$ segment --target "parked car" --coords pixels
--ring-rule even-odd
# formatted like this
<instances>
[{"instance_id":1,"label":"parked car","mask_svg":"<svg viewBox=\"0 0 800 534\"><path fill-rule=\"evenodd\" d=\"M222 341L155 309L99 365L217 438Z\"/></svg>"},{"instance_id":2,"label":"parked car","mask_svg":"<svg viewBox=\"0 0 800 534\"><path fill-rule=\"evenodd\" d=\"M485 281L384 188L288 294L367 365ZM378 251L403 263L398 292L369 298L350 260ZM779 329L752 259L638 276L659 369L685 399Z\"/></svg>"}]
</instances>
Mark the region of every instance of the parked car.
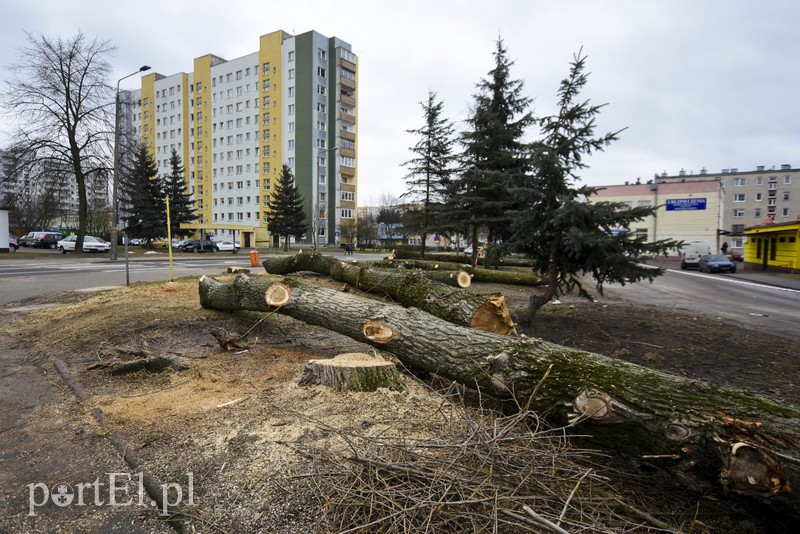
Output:
<instances>
[{"instance_id":1,"label":"parked car","mask_svg":"<svg viewBox=\"0 0 800 534\"><path fill-rule=\"evenodd\" d=\"M102 253L110 251L110 243L100 238L88 235L85 235L82 248L83 252L100 252ZM61 253L64 254L75 251L77 237L76 235L72 235L58 241L58 247Z\"/></svg>"},{"instance_id":2,"label":"parked car","mask_svg":"<svg viewBox=\"0 0 800 534\"><path fill-rule=\"evenodd\" d=\"M725 272L736 273L737 268L735 264L727 255L720 254L703 255L699 261L698 268L700 272Z\"/></svg>"},{"instance_id":3,"label":"parked car","mask_svg":"<svg viewBox=\"0 0 800 534\"><path fill-rule=\"evenodd\" d=\"M175 249L180 249L185 245L194 240L188 239L183 239L172 243L172 248Z\"/></svg>"},{"instance_id":4,"label":"parked car","mask_svg":"<svg viewBox=\"0 0 800 534\"><path fill-rule=\"evenodd\" d=\"M231 241L219 241L215 243L219 251L226 252L238 253L240 249L238 245Z\"/></svg>"},{"instance_id":5,"label":"parked car","mask_svg":"<svg viewBox=\"0 0 800 534\"><path fill-rule=\"evenodd\" d=\"M743 262L743 252L739 251L734 251L729 255L731 260L734 261Z\"/></svg>"},{"instance_id":6,"label":"parked car","mask_svg":"<svg viewBox=\"0 0 800 534\"><path fill-rule=\"evenodd\" d=\"M9 247L11 252L15 252L19 247L20 245L17 237L13 234L9 233L8 236L9 243Z\"/></svg>"},{"instance_id":7,"label":"parked car","mask_svg":"<svg viewBox=\"0 0 800 534\"><path fill-rule=\"evenodd\" d=\"M56 249L58 246L58 242L64 238L64 237L61 233L57 232L41 231L43 232L34 232L33 237L27 240L27 246L34 248L45 248Z\"/></svg>"},{"instance_id":8,"label":"parked car","mask_svg":"<svg viewBox=\"0 0 800 534\"><path fill-rule=\"evenodd\" d=\"M217 246L213 241L207 240L191 240L180 249L184 252L193 252L197 253L202 252L216 252L219 250Z\"/></svg>"},{"instance_id":9,"label":"parked car","mask_svg":"<svg viewBox=\"0 0 800 534\"><path fill-rule=\"evenodd\" d=\"M24 236L20 237L18 240L19 245L24 247L28 247L29 246L29 242L34 236L36 232L30 232Z\"/></svg>"},{"instance_id":10,"label":"parked car","mask_svg":"<svg viewBox=\"0 0 800 534\"><path fill-rule=\"evenodd\" d=\"M711 244L707 241L690 241L683 246L682 254L681 269L698 268L699 270L699 262L702 256L711 254Z\"/></svg>"}]
</instances>

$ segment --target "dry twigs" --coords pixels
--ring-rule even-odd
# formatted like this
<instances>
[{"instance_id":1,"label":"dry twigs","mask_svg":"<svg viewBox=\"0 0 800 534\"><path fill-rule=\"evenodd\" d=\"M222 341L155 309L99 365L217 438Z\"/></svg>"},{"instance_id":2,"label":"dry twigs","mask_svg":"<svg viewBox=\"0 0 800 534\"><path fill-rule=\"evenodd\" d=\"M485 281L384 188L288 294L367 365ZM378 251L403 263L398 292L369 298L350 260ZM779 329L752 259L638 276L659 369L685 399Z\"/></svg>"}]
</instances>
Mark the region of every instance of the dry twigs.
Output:
<instances>
[{"instance_id":1,"label":"dry twigs","mask_svg":"<svg viewBox=\"0 0 800 534\"><path fill-rule=\"evenodd\" d=\"M338 533L373 532L396 533L429 532L610 532L634 531L645 525L650 533L662 529L667 525L655 518L646 526L641 515L620 514L619 501L621 497L596 470L586 467L596 455L593 451L572 448L562 429L550 429L531 411L522 411L512 415L504 415L486 408L474 409L449 401L450 396L443 396L442 408L426 419L405 422L397 431L366 435L350 429L336 429L319 422L313 422L332 437L324 446L306 447L302 451L311 464L310 482L327 515L328 527Z\"/></svg>"}]
</instances>

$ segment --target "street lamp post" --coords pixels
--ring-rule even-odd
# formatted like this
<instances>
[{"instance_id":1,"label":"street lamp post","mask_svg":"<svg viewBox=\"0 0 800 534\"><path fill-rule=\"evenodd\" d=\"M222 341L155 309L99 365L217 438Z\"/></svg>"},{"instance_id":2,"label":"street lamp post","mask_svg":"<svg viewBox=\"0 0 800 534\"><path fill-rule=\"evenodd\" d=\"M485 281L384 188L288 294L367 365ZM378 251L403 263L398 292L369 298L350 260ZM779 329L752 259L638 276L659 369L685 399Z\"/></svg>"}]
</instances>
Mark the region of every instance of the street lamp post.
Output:
<instances>
[{"instance_id":1,"label":"street lamp post","mask_svg":"<svg viewBox=\"0 0 800 534\"><path fill-rule=\"evenodd\" d=\"M319 189L319 176L317 176L316 183L316 187L312 187L312 193L316 195L311 204L312 208L312 229L313 235L312 237L315 251L319 251L319 230L320 218L319 214L320 210ZM321 153L334 152L340 148L337 145L328 149L322 148L318 148L318 154ZM326 169L330 168L329 162L326 160ZM330 177L331 176L326 176L326 185ZM333 171L335 176L335 162L334 164ZM326 215L328 215L328 211L326 207ZM328 202L327 196L325 201Z\"/></svg>"},{"instance_id":2,"label":"street lamp post","mask_svg":"<svg viewBox=\"0 0 800 534\"><path fill-rule=\"evenodd\" d=\"M120 155L120 116L121 112L120 91L120 82L141 72L148 71L151 67L147 65L144 65L136 71L119 79L116 86L115 103L115 119L114 142L113 174L112 195L112 205L113 219L111 227L111 260L118 260L119 217L118 184L119 161Z\"/></svg>"}]
</instances>

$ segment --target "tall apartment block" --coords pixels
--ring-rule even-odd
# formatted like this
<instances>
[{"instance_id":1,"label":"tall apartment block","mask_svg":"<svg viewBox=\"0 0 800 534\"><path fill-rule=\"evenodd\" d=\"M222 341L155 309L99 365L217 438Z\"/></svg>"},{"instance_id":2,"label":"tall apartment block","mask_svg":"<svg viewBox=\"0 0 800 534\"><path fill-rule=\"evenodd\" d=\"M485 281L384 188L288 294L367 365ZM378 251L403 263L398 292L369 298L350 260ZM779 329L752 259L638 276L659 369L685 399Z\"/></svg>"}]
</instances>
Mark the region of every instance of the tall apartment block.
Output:
<instances>
[{"instance_id":1,"label":"tall apartment block","mask_svg":"<svg viewBox=\"0 0 800 534\"><path fill-rule=\"evenodd\" d=\"M272 234L266 223L270 196L284 163L291 167L305 204L309 229L301 242L325 245L338 244L341 226L355 224L357 212L357 59L348 43L312 31L294 36L281 30L261 36L258 51L230 61L210 54L195 58L193 72L166 76L156 73L142 76L141 89L126 94L131 111L128 128L152 150L160 175L170 174L169 158L174 148L182 158L188 189L193 196L198 219L190 225L193 231L231 238L245 247L265 247L272 244Z\"/></svg>"}]
</instances>

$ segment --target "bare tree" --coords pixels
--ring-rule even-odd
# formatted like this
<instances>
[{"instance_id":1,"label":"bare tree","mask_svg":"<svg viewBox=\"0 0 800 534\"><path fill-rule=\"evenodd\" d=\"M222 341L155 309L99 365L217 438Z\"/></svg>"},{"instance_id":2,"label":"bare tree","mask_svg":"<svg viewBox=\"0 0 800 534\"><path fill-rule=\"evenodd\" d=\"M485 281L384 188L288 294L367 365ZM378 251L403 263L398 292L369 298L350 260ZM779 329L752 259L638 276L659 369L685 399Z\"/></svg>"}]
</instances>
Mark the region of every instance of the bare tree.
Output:
<instances>
[{"instance_id":1,"label":"bare tree","mask_svg":"<svg viewBox=\"0 0 800 534\"><path fill-rule=\"evenodd\" d=\"M78 233L75 251L81 251L83 239L87 229L89 207L87 187L106 176L109 168L110 107L113 111L113 89L106 82L112 71L109 59L115 48L107 41L89 40L79 31L74 37L66 39L27 34L28 44L19 51L20 62L9 67L11 77L5 81L6 89L2 104L4 109L18 125L13 142L13 152L27 155L20 165L45 161L69 171L77 186L78 200Z\"/></svg>"}]
</instances>

